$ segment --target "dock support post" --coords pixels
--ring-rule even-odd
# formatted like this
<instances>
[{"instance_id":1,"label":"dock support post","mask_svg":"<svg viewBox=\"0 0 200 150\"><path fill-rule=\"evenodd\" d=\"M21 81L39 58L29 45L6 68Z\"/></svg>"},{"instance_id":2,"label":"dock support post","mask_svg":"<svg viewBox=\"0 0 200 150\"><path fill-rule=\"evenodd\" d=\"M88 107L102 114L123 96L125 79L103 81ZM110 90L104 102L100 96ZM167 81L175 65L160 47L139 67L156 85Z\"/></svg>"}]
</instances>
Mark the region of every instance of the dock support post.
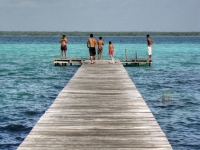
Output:
<instances>
[{"instance_id":1,"label":"dock support post","mask_svg":"<svg viewBox=\"0 0 200 150\"><path fill-rule=\"evenodd\" d=\"M70 59L69 63L70 61L70 66L72 66L72 61Z\"/></svg>"},{"instance_id":2,"label":"dock support post","mask_svg":"<svg viewBox=\"0 0 200 150\"><path fill-rule=\"evenodd\" d=\"M139 65L137 63L137 51L135 51L135 64Z\"/></svg>"},{"instance_id":3,"label":"dock support post","mask_svg":"<svg viewBox=\"0 0 200 150\"><path fill-rule=\"evenodd\" d=\"M127 50L125 48L125 58L127 62ZM128 65L128 63L125 64Z\"/></svg>"},{"instance_id":4,"label":"dock support post","mask_svg":"<svg viewBox=\"0 0 200 150\"><path fill-rule=\"evenodd\" d=\"M56 60L54 63L55 67L56 66L59 64Z\"/></svg>"}]
</instances>

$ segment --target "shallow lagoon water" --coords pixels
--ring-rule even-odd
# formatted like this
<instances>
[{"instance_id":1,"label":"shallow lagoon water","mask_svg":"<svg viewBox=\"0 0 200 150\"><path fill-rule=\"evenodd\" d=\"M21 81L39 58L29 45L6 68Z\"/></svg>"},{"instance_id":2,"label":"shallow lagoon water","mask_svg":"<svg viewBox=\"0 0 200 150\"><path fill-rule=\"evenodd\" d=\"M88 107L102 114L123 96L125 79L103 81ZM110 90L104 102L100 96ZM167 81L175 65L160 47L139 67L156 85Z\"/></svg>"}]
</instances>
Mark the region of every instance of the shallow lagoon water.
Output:
<instances>
[{"instance_id":1,"label":"shallow lagoon water","mask_svg":"<svg viewBox=\"0 0 200 150\"><path fill-rule=\"evenodd\" d=\"M58 41L60 37L27 37L0 37L0 88L0 149L16 149L30 131L41 116L53 102L58 94L71 78L80 66L63 66L57 67L53 66L53 58L60 58L60 45ZM200 37L152 37L155 43L153 47L153 63L151 67L144 65L137 67L125 67L131 78L142 95L172 145L173 149L200 149L200 114L200 58ZM146 42L146 37L103 37L106 44L104 47L103 58L109 58L107 51L108 41L111 40L115 46L115 57L121 59L125 59L124 51L126 48L129 58L134 57L137 50L138 57L147 57ZM88 50L86 46L87 37L68 37L69 41L67 55L72 58L88 58Z\"/></svg>"}]
</instances>

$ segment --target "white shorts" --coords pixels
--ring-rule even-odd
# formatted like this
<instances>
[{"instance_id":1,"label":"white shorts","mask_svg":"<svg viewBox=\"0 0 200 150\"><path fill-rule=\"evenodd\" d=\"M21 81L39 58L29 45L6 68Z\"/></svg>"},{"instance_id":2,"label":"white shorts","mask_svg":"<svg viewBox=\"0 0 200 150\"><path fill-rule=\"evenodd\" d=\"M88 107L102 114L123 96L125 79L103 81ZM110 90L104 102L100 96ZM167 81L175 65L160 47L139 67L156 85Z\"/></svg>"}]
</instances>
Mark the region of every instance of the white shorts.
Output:
<instances>
[{"instance_id":1,"label":"white shorts","mask_svg":"<svg viewBox=\"0 0 200 150\"><path fill-rule=\"evenodd\" d=\"M152 47L150 46L147 47L148 53L148 55L152 55Z\"/></svg>"}]
</instances>

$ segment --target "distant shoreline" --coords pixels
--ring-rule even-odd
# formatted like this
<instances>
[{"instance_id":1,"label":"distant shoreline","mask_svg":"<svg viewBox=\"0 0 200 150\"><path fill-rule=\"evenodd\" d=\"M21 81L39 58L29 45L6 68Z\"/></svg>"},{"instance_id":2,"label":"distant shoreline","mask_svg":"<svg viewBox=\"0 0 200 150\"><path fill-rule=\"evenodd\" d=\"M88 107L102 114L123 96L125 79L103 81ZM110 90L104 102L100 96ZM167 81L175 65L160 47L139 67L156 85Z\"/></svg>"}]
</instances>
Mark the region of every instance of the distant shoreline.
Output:
<instances>
[{"instance_id":1,"label":"distant shoreline","mask_svg":"<svg viewBox=\"0 0 200 150\"><path fill-rule=\"evenodd\" d=\"M148 33L151 36L200 36L200 32L83 32L79 31L69 32L58 32L38 31L0 31L0 36L60 36L64 35L69 36L88 36L92 33L96 36L146 36Z\"/></svg>"}]
</instances>

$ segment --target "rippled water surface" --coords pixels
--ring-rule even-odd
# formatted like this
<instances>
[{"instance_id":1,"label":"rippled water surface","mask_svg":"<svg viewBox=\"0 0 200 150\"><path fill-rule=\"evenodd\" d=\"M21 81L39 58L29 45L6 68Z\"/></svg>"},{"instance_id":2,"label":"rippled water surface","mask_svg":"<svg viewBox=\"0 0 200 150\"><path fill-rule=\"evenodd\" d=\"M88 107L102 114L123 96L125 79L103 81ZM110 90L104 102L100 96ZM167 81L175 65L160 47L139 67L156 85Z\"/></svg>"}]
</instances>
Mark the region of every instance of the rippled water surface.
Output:
<instances>
[{"instance_id":1,"label":"rippled water surface","mask_svg":"<svg viewBox=\"0 0 200 150\"><path fill-rule=\"evenodd\" d=\"M71 78L77 70L79 66L67 66L53 67L53 58L60 57L59 45L58 41L60 37L0 37L0 115L0 149L11 150L16 149L30 131L41 116L48 108L52 103L58 94ZM125 67L133 81L147 103L170 142L174 149L193 149L197 150L200 149L200 96L200 37L152 37L155 43L153 47L153 63L151 67L144 65L137 67ZM109 58L107 52L107 44L110 39L115 46L115 58L124 59L124 50L127 49L128 57L135 57L136 50L139 57L147 57L146 42L146 37L103 37L106 44L104 47L103 58ZM88 58L88 50L86 46L87 37L68 37L69 41L67 55L72 58Z\"/></svg>"}]
</instances>

